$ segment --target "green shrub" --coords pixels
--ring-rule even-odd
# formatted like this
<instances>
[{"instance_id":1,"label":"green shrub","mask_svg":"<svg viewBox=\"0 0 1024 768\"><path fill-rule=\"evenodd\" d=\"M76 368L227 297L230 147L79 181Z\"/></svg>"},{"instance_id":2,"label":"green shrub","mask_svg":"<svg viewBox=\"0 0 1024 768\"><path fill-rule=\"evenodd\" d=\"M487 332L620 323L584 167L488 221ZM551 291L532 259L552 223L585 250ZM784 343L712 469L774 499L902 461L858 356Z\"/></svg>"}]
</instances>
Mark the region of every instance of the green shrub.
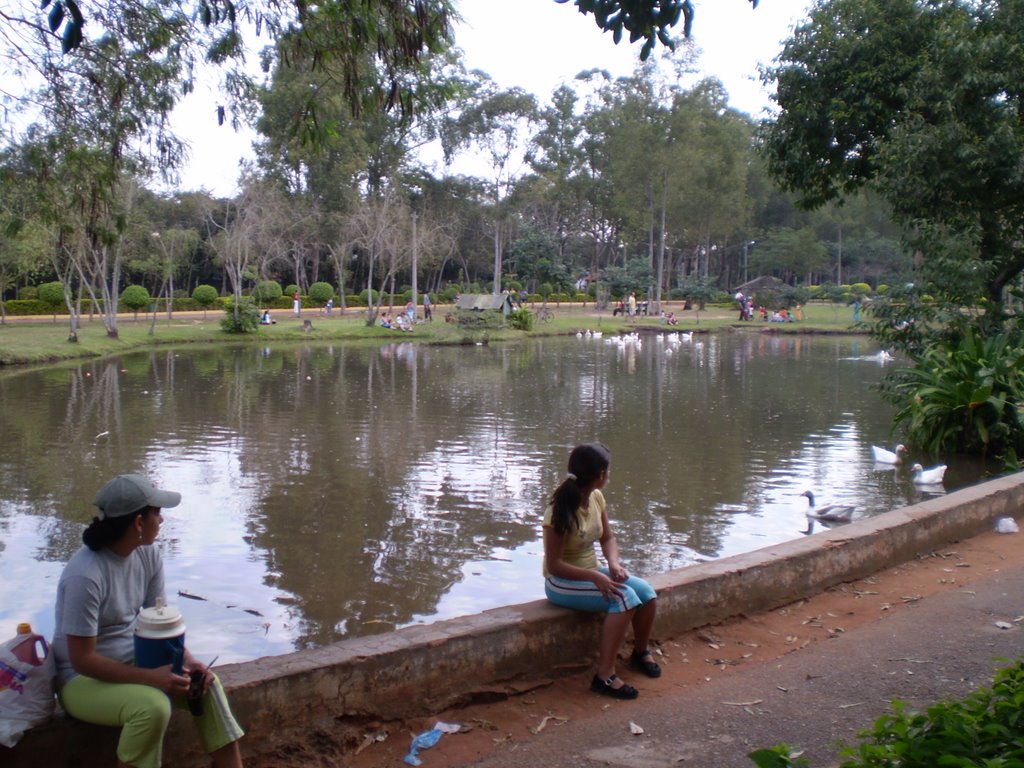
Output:
<instances>
[{"instance_id":1,"label":"green shrub","mask_svg":"<svg viewBox=\"0 0 1024 768\"><path fill-rule=\"evenodd\" d=\"M1021 738L1021 702L1024 698L1024 668L1019 661L996 672L992 686L976 690L961 701L942 701L921 712L911 711L905 702L894 701L892 713L879 718L871 729L860 732L860 744L842 749L842 768L880 768L885 765L903 768L933 768L940 766L1007 768L1024 764L1024 742ZM794 768L810 764L784 744L773 748L756 750L747 756L760 768Z\"/></svg>"},{"instance_id":2,"label":"green shrub","mask_svg":"<svg viewBox=\"0 0 1024 768\"><path fill-rule=\"evenodd\" d=\"M310 286L308 293L308 298L313 302L319 306L325 306L329 300L333 299L335 295L334 287L329 283L325 282L316 282Z\"/></svg>"},{"instance_id":3,"label":"green shrub","mask_svg":"<svg viewBox=\"0 0 1024 768\"><path fill-rule=\"evenodd\" d=\"M1024 351L1005 333L982 339L973 331L967 331L959 341L936 343L912 357L915 367L898 372L884 382L883 395L899 408L894 418L894 426L903 425L906 431L906 442L929 453L938 454L961 452L1001 456L1008 465L1015 466L1024 448L1024 426L1020 409L1024 402Z\"/></svg>"},{"instance_id":4,"label":"green shrub","mask_svg":"<svg viewBox=\"0 0 1024 768\"><path fill-rule=\"evenodd\" d=\"M219 297L217 289L211 286L205 284L196 286L192 293L192 298L204 311L204 320L206 316L206 310L214 305L217 301Z\"/></svg>"},{"instance_id":5,"label":"green shrub","mask_svg":"<svg viewBox=\"0 0 1024 768\"><path fill-rule=\"evenodd\" d=\"M288 284L284 290L284 294L289 297L293 297L296 292L299 292L299 287L295 284Z\"/></svg>"},{"instance_id":6,"label":"green shrub","mask_svg":"<svg viewBox=\"0 0 1024 768\"><path fill-rule=\"evenodd\" d=\"M148 291L145 287L137 285L128 285L121 294L120 300L123 305L129 309L134 311L137 319L138 311L148 306L152 300Z\"/></svg>"},{"instance_id":7,"label":"green shrub","mask_svg":"<svg viewBox=\"0 0 1024 768\"><path fill-rule=\"evenodd\" d=\"M873 291L868 283L859 282L849 286L852 293L859 297L870 295Z\"/></svg>"},{"instance_id":8,"label":"green shrub","mask_svg":"<svg viewBox=\"0 0 1024 768\"><path fill-rule=\"evenodd\" d=\"M537 291L540 296L545 300L550 297L554 290L552 284L546 282L539 285Z\"/></svg>"},{"instance_id":9,"label":"green shrub","mask_svg":"<svg viewBox=\"0 0 1024 768\"><path fill-rule=\"evenodd\" d=\"M370 302L369 301L370 293L368 289L363 289L359 295L359 301L362 306L368 306ZM379 306L381 294L377 290L373 290L372 293L374 306Z\"/></svg>"},{"instance_id":10,"label":"green shrub","mask_svg":"<svg viewBox=\"0 0 1024 768\"><path fill-rule=\"evenodd\" d=\"M39 299L15 299L4 302L4 307L7 314L13 316L25 316L55 314L52 307Z\"/></svg>"},{"instance_id":11,"label":"green shrub","mask_svg":"<svg viewBox=\"0 0 1024 768\"><path fill-rule=\"evenodd\" d=\"M34 286L27 286L19 289L17 292L17 299L22 299L26 300L38 298L38 289Z\"/></svg>"},{"instance_id":12,"label":"green shrub","mask_svg":"<svg viewBox=\"0 0 1024 768\"><path fill-rule=\"evenodd\" d=\"M228 299L225 309L225 316L220 320L221 327L226 333L241 334L255 332L259 327L260 314L257 305L250 299L244 296L237 304L237 313L233 297Z\"/></svg>"},{"instance_id":13,"label":"green shrub","mask_svg":"<svg viewBox=\"0 0 1024 768\"><path fill-rule=\"evenodd\" d=\"M495 311L463 310L456 311L456 321L460 328L470 331L479 331L497 329L505 327L505 317L501 312Z\"/></svg>"},{"instance_id":14,"label":"green shrub","mask_svg":"<svg viewBox=\"0 0 1024 768\"><path fill-rule=\"evenodd\" d=\"M65 304L64 288L61 282L55 281L45 283L37 287L37 298L54 311Z\"/></svg>"},{"instance_id":15,"label":"green shrub","mask_svg":"<svg viewBox=\"0 0 1024 768\"><path fill-rule=\"evenodd\" d=\"M256 302L261 305L274 301L284 295L281 286L277 281L269 280L263 280L258 283L253 291L253 297Z\"/></svg>"},{"instance_id":16,"label":"green shrub","mask_svg":"<svg viewBox=\"0 0 1024 768\"><path fill-rule=\"evenodd\" d=\"M508 326L513 329L525 331L529 331L533 328L535 316L532 312L526 309L518 309L510 313L508 317Z\"/></svg>"}]
</instances>

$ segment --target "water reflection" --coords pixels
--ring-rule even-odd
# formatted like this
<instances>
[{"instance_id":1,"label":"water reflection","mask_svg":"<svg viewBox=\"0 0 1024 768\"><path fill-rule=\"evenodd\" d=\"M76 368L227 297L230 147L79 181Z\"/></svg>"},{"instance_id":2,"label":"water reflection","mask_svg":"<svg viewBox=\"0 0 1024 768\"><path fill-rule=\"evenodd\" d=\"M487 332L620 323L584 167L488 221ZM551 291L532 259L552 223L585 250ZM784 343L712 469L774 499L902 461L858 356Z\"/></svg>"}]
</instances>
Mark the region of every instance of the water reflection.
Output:
<instances>
[{"instance_id":1,"label":"water reflection","mask_svg":"<svg viewBox=\"0 0 1024 768\"><path fill-rule=\"evenodd\" d=\"M607 493L628 567L649 574L798 537L807 527L801 491L858 505L858 517L878 514L919 497L903 470L876 471L867 446L887 442L890 412L870 389L886 369L863 340L737 334L688 340L547 339L509 347L338 346L234 347L147 352L116 359L0 374L0 638L25 618L52 632L51 601L61 566L77 548L96 488L118 471L143 471L185 494L181 507L168 511L163 536L169 588L201 599L180 598L193 649L236 661L540 597L539 511L563 471L566 454L575 442L600 438L613 449L613 481ZM947 488L975 480L979 467L953 466Z\"/></svg>"}]
</instances>

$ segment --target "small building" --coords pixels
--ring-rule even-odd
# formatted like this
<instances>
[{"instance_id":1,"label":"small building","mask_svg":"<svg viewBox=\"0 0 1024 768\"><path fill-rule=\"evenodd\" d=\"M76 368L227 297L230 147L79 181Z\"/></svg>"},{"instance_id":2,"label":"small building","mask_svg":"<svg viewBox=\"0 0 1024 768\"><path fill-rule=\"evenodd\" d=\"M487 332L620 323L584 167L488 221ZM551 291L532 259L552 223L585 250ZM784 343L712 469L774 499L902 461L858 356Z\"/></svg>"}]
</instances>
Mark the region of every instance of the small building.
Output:
<instances>
[{"instance_id":1,"label":"small building","mask_svg":"<svg viewBox=\"0 0 1024 768\"><path fill-rule=\"evenodd\" d=\"M499 312L506 318L515 308L510 295L506 293L497 295L489 294L464 294L457 299L455 309L459 312L478 312L482 313Z\"/></svg>"}]
</instances>

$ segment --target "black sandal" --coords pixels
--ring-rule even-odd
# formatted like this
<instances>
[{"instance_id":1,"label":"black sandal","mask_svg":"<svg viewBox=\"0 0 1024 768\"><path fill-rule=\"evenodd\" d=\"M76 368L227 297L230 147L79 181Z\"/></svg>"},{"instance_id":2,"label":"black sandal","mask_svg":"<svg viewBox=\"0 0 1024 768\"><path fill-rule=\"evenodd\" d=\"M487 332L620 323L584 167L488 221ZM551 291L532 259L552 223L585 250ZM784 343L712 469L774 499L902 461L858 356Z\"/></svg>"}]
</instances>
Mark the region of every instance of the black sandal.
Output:
<instances>
[{"instance_id":1,"label":"black sandal","mask_svg":"<svg viewBox=\"0 0 1024 768\"><path fill-rule=\"evenodd\" d=\"M662 671L659 665L653 661L653 657L652 653L649 649L642 651L634 651L630 658L630 666L642 672L650 678L657 678L661 676Z\"/></svg>"},{"instance_id":2,"label":"black sandal","mask_svg":"<svg viewBox=\"0 0 1024 768\"><path fill-rule=\"evenodd\" d=\"M594 677L591 684L591 689L593 692L619 699L628 700L636 699L639 695L639 691L635 688L623 682L620 687L614 687L613 683L620 678L613 674L608 679L603 679L596 675Z\"/></svg>"}]
</instances>

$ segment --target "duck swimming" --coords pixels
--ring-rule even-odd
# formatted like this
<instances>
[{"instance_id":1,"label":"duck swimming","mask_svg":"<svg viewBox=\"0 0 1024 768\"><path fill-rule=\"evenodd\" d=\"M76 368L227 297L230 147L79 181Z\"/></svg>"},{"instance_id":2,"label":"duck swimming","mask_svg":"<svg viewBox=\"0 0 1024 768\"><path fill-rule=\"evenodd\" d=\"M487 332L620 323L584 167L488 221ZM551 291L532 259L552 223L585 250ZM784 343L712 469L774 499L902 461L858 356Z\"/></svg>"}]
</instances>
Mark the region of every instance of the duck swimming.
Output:
<instances>
[{"instance_id":1,"label":"duck swimming","mask_svg":"<svg viewBox=\"0 0 1024 768\"><path fill-rule=\"evenodd\" d=\"M802 493L801 496L806 497L809 503L809 507L806 513L807 517L823 521L840 522L848 522L852 517L855 507L851 505L831 504L827 504L820 507L816 507L815 498L814 494L809 490Z\"/></svg>"},{"instance_id":2,"label":"duck swimming","mask_svg":"<svg viewBox=\"0 0 1024 768\"><path fill-rule=\"evenodd\" d=\"M887 464L899 464L902 460L901 455L909 451L903 444L898 444L892 451L876 446L871 446L873 458L876 463Z\"/></svg>"},{"instance_id":3,"label":"duck swimming","mask_svg":"<svg viewBox=\"0 0 1024 768\"><path fill-rule=\"evenodd\" d=\"M911 470L913 477L913 483L920 485L934 485L942 483L947 466L945 465L938 465L932 468L924 469L921 464L914 464Z\"/></svg>"}]
</instances>

